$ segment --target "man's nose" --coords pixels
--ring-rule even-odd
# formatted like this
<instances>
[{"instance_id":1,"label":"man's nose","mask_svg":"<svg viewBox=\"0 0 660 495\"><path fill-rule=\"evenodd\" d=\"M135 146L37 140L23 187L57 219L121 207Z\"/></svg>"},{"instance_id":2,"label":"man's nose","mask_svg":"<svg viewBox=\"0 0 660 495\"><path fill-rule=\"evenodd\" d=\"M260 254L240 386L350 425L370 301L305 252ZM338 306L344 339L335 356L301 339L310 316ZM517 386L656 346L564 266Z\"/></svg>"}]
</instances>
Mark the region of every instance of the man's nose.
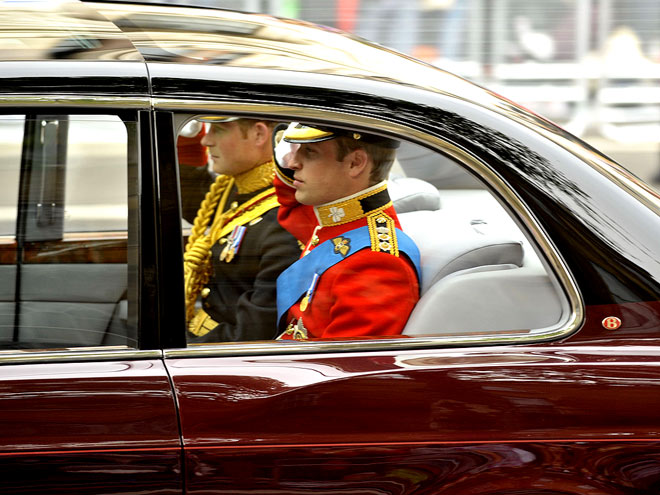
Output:
<instances>
[{"instance_id":1,"label":"man's nose","mask_svg":"<svg viewBox=\"0 0 660 495\"><path fill-rule=\"evenodd\" d=\"M300 158L300 147L299 144L296 148L289 153L290 157L289 164L289 168L291 168L295 170L298 170L302 168L302 161Z\"/></svg>"},{"instance_id":2,"label":"man's nose","mask_svg":"<svg viewBox=\"0 0 660 495\"><path fill-rule=\"evenodd\" d=\"M286 164L287 162L287 167L291 169L297 170L301 168L301 163L299 159L298 158L298 153L296 152L294 153L289 153L287 157Z\"/></svg>"},{"instance_id":3,"label":"man's nose","mask_svg":"<svg viewBox=\"0 0 660 495\"><path fill-rule=\"evenodd\" d=\"M299 160L294 156L291 161L290 168L297 170L301 168L301 164Z\"/></svg>"}]
</instances>

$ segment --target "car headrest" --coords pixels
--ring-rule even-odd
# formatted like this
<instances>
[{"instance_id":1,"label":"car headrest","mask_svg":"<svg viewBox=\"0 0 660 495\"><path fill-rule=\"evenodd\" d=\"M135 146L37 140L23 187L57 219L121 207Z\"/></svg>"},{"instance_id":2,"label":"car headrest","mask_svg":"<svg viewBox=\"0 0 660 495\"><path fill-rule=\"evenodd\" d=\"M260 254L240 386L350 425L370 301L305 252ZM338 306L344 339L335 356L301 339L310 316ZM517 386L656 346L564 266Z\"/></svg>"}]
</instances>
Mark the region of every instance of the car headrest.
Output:
<instances>
[{"instance_id":1,"label":"car headrest","mask_svg":"<svg viewBox=\"0 0 660 495\"><path fill-rule=\"evenodd\" d=\"M468 221L458 218L443 209L435 211L415 211L398 215L403 231L413 239L420 250L422 274L422 293L439 280L453 272L485 265L509 264L519 266L523 264L523 248L520 241L512 237L501 234L492 234L481 228L476 228Z\"/></svg>"},{"instance_id":2,"label":"car headrest","mask_svg":"<svg viewBox=\"0 0 660 495\"><path fill-rule=\"evenodd\" d=\"M429 183L417 178L401 177L391 178L388 182L388 190L397 214L421 210L438 210L440 207L440 195L437 189Z\"/></svg>"}]
</instances>

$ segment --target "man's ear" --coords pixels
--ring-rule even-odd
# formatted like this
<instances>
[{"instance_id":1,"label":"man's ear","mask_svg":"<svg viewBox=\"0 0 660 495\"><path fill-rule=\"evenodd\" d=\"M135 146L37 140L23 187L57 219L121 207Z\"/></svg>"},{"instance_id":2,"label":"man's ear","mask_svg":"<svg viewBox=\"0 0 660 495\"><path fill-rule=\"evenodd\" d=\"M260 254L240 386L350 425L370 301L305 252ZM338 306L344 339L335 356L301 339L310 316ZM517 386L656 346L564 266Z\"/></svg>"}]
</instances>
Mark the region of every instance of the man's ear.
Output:
<instances>
[{"instance_id":1,"label":"man's ear","mask_svg":"<svg viewBox=\"0 0 660 495\"><path fill-rule=\"evenodd\" d=\"M370 172L370 161L368 155L364 149L358 148L350 153L348 157L350 161L349 163L348 172L350 177L355 179L362 178L366 176L368 177Z\"/></svg>"},{"instance_id":2,"label":"man's ear","mask_svg":"<svg viewBox=\"0 0 660 495\"><path fill-rule=\"evenodd\" d=\"M270 134L270 130L268 126L263 122L257 122L252 126L251 131L253 134L255 142L255 145L260 147L266 144L270 145L271 138Z\"/></svg>"}]
</instances>

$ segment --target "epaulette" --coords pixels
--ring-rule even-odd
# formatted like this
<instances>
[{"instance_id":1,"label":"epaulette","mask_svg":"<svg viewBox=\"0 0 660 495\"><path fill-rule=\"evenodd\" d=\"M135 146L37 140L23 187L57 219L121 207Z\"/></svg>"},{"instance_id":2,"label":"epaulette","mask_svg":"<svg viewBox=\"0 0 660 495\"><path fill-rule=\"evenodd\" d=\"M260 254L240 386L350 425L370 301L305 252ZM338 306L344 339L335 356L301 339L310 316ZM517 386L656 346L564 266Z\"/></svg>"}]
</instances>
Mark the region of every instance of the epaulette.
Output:
<instances>
[{"instance_id":1,"label":"epaulette","mask_svg":"<svg viewBox=\"0 0 660 495\"><path fill-rule=\"evenodd\" d=\"M381 211L377 211L367 216L367 221L370 237L372 251L389 253L399 258L399 250L395 223L392 217Z\"/></svg>"}]
</instances>

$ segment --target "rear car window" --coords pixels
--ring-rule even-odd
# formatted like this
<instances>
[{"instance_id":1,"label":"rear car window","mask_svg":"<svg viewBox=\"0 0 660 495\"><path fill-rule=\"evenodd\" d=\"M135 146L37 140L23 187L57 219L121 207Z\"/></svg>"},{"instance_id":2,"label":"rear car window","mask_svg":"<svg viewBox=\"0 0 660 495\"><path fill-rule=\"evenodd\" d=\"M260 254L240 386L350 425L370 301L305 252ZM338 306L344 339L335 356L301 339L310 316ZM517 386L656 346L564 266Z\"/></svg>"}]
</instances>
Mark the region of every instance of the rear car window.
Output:
<instances>
[{"instance_id":1,"label":"rear car window","mask_svg":"<svg viewBox=\"0 0 660 495\"><path fill-rule=\"evenodd\" d=\"M118 115L63 115L35 114L0 115L0 141L4 150L0 158L2 192L0 204L0 349L45 349L77 347L114 346L136 347L135 302L135 283L129 279L136 270L129 270L129 239L135 234L129 224L137 221L128 203L136 182L128 179L136 174L135 123L122 120Z\"/></svg>"}]
</instances>

